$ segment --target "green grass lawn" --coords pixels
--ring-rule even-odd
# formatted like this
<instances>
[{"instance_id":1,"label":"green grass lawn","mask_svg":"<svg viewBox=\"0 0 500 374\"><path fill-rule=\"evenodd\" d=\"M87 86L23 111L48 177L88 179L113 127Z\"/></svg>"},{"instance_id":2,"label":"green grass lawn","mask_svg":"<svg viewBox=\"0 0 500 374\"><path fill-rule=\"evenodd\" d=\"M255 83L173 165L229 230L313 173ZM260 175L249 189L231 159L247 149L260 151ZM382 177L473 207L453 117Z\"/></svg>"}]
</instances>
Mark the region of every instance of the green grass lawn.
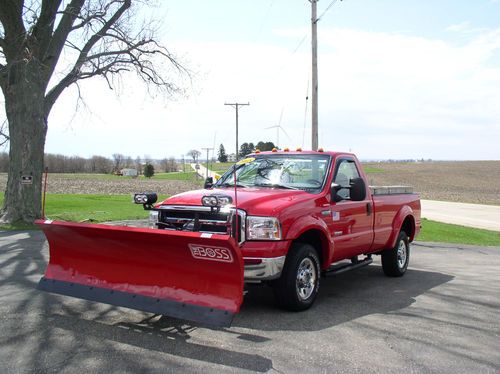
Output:
<instances>
[{"instance_id":1,"label":"green grass lawn","mask_svg":"<svg viewBox=\"0 0 500 374\"><path fill-rule=\"evenodd\" d=\"M371 166L367 166L363 165L363 169L367 174L378 173L384 172L384 170L382 169Z\"/></svg>"},{"instance_id":2,"label":"green grass lawn","mask_svg":"<svg viewBox=\"0 0 500 374\"><path fill-rule=\"evenodd\" d=\"M437 242L442 242L460 244L467 244L483 246L500 246L500 232L473 228L437 222L432 220L422 219L422 229L420 234L417 238L418 241Z\"/></svg>"},{"instance_id":3,"label":"green grass lawn","mask_svg":"<svg viewBox=\"0 0 500 374\"><path fill-rule=\"evenodd\" d=\"M224 163L210 163L208 169L209 167L209 170L213 171L222 175L225 172L234 165L234 163L228 162ZM207 164L205 163L201 164L206 167Z\"/></svg>"}]
</instances>

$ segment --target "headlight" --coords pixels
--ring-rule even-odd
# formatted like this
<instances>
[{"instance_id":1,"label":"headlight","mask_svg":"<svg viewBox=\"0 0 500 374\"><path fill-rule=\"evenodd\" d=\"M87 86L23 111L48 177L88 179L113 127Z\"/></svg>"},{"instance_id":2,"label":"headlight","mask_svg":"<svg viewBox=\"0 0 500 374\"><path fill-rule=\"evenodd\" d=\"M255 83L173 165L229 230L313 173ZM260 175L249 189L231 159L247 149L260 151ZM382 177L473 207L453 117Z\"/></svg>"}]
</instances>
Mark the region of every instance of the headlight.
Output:
<instances>
[{"instance_id":1,"label":"headlight","mask_svg":"<svg viewBox=\"0 0 500 374\"><path fill-rule=\"evenodd\" d=\"M158 198L156 193L150 192L145 192L147 193L142 193L134 194L133 197L133 202L137 204L150 204L148 205L154 204L157 200Z\"/></svg>"},{"instance_id":2,"label":"headlight","mask_svg":"<svg viewBox=\"0 0 500 374\"><path fill-rule=\"evenodd\" d=\"M277 218L273 217L269 217L247 216L247 239L252 240L281 240L281 230L279 222Z\"/></svg>"},{"instance_id":3,"label":"headlight","mask_svg":"<svg viewBox=\"0 0 500 374\"><path fill-rule=\"evenodd\" d=\"M232 198L229 196L224 195L212 194L213 195L209 195L203 196L201 201L203 206L206 206L214 208L215 207L222 207L228 205L232 203Z\"/></svg>"},{"instance_id":4,"label":"headlight","mask_svg":"<svg viewBox=\"0 0 500 374\"><path fill-rule=\"evenodd\" d=\"M157 228L157 226L156 224L159 220L159 212L157 211L150 211L149 214L149 227L152 228Z\"/></svg>"}]
</instances>

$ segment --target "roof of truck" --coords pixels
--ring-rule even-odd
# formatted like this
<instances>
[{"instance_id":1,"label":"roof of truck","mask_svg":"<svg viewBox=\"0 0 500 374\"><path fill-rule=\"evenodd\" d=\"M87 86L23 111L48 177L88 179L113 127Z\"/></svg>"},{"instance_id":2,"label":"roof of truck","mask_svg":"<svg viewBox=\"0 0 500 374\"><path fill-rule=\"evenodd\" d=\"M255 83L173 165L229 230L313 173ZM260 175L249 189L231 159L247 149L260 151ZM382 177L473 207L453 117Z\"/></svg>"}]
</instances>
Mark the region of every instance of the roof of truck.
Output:
<instances>
[{"instance_id":1,"label":"roof of truck","mask_svg":"<svg viewBox=\"0 0 500 374\"><path fill-rule=\"evenodd\" d=\"M283 154L290 154L294 155L301 154L312 155L310 154L319 155L327 155L335 157L336 156L343 155L356 156L352 153L346 152L324 151L321 147L319 151L303 150L299 148L295 150L290 150L287 148L281 149L283 150L274 149L271 151L256 151L247 155L246 157L251 156L265 155L272 154L270 155Z\"/></svg>"}]
</instances>

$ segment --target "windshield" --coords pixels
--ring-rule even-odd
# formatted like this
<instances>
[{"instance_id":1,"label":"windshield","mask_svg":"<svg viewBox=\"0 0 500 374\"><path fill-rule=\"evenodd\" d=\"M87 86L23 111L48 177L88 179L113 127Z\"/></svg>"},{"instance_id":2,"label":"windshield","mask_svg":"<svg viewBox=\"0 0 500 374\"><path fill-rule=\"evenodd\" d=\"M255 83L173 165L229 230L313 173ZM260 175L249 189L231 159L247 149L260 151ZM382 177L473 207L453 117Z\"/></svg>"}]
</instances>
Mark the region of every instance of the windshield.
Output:
<instances>
[{"instance_id":1,"label":"windshield","mask_svg":"<svg viewBox=\"0 0 500 374\"><path fill-rule=\"evenodd\" d=\"M320 190L324 183L327 173L330 160L330 156L324 155L281 155L264 155L245 159L240 161L235 165L236 171L236 184L240 187L268 187L273 188L296 189L311 191ZM225 187L234 186L234 168L230 168L219 180L214 187Z\"/></svg>"}]
</instances>

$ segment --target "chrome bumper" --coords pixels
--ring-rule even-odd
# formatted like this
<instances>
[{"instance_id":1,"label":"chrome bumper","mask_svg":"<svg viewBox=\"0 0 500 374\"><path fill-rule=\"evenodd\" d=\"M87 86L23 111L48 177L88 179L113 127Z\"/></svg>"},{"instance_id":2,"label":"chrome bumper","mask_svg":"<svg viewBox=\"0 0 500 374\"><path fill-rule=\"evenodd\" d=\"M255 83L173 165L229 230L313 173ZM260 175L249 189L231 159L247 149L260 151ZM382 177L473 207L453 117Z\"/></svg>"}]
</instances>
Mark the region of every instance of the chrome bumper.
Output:
<instances>
[{"instance_id":1,"label":"chrome bumper","mask_svg":"<svg viewBox=\"0 0 500 374\"><path fill-rule=\"evenodd\" d=\"M286 256L280 256L282 257L268 258L259 258L262 262L258 264L246 264L244 267L244 281L249 282L255 282L260 281L271 280L279 278L281 274L285 261Z\"/></svg>"}]
</instances>

